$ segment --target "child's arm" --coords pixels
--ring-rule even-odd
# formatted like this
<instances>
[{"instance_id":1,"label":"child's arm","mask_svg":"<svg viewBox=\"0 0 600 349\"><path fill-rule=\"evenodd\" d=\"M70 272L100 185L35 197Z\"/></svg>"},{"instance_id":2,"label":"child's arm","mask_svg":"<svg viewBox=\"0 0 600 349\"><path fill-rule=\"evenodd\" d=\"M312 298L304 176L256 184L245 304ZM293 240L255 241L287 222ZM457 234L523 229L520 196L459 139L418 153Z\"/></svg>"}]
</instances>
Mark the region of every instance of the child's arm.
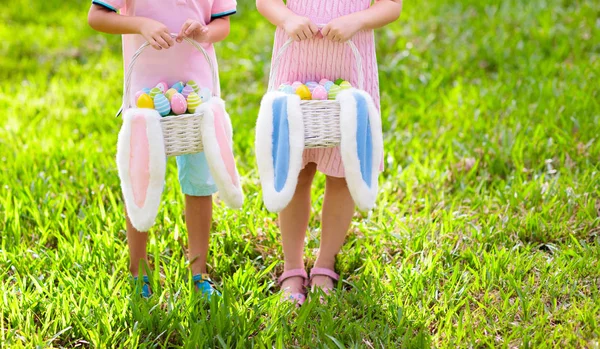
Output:
<instances>
[{"instance_id":1,"label":"child's arm","mask_svg":"<svg viewBox=\"0 0 600 349\"><path fill-rule=\"evenodd\" d=\"M333 41L344 42L352 38L358 32L362 30L368 30L380 28L398 19L400 15L402 7L402 0L377 0L372 6L365 10L354 13L334 19L325 26L322 31L323 36Z\"/></svg>"},{"instance_id":2,"label":"child's arm","mask_svg":"<svg viewBox=\"0 0 600 349\"><path fill-rule=\"evenodd\" d=\"M177 42L182 42L184 37L188 37L198 42L207 43L215 43L224 40L229 35L230 29L230 22L229 17L215 18L206 26L203 26L200 22L193 20L186 21L182 27L176 39Z\"/></svg>"},{"instance_id":3,"label":"child's arm","mask_svg":"<svg viewBox=\"0 0 600 349\"><path fill-rule=\"evenodd\" d=\"M257 11L273 24L284 29L289 37L297 41L309 39L318 33L318 27L308 18L297 15L286 7L282 0L256 0Z\"/></svg>"},{"instance_id":4,"label":"child's arm","mask_svg":"<svg viewBox=\"0 0 600 349\"><path fill-rule=\"evenodd\" d=\"M101 32L112 34L140 34L149 42L151 46L158 50L167 49L174 45L174 41L171 37L167 27L160 22L147 18L121 15L109 9L99 5L92 4L88 16L88 23L94 29Z\"/></svg>"}]
</instances>

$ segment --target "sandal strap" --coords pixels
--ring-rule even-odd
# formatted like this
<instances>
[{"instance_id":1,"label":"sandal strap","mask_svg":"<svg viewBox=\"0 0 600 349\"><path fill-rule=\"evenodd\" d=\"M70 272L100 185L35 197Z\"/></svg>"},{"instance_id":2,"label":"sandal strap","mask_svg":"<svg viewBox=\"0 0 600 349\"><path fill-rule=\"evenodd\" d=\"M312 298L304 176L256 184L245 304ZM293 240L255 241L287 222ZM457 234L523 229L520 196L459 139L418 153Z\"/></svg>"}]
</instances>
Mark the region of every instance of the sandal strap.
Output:
<instances>
[{"instance_id":1,"label":"sandal strap","mask_svg":"<svg viewBox=\"0 0 600 349\"><path fill-rule=\"evenodd\" d=\"M315 267L311 269L310 276L311 280L314 276L320 275L321 276L325 276L329 277L335 281L339 281L340 275L336 273L332 270L327 268L323 268Z\"/></svg>"},{"instance_id":2,"label":"sandal strap","mask_svg":"<svg viewBox=\"0 0 600 349\"><path fill-rule=\"evenodd\" d=\"M210 277L209 274L197 274L192 276L192 280L194 283L201 282L207 282L212 285L214 285L214 283Z\"/></svg>"},{"instance_id":3,"label":"sandal strap","mask_svg":"<svg viewBox=\"0 0 600 349\"><path fill-rule=\"evenodd\" d=\"M297 268L299 269L294 269L286 271L278 278L278 283L280 284L287 279L293 277L302 277L304 280L304 284L306 285L308 281L308 275L305 270L305 269L301 268L303 269Z\"/></svg>"}]
</instances>

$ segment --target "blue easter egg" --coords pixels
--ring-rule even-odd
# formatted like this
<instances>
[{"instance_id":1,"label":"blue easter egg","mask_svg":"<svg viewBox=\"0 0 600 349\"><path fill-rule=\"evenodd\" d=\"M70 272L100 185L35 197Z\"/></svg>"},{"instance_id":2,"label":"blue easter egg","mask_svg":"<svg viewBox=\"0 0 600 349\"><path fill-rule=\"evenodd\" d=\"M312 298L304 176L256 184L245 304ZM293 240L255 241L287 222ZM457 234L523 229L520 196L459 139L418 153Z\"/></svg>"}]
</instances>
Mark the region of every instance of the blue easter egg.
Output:
<instances>
[{"instance_id":1,"label":"blue easter egg","mask_svg":"<svg viewBox=\"0 0 600 349\"><path fill-rule=\"evenodd\" d=\"M178 82L174 84L171 88L175 89L179 93L181 93L184 87L184 85L180 82Z\"/></svg>"},{"instance_id":2,"label":"blue easter egg","mask_svg":"<svg viewBox=\"0 0 600 349\"><path fill-rule=\"evenodd\" d=\"M281 90L280 91L286 94L295 94L295 90L293 86L287 85Z\"/></svg>"},{"instance_id":3,"label":"blue easter egg","mask_svg":"<svg viewBox=\"0 0 600 349\"><path fill-rule=\"evenodd\" d=\"M165 95L161 94L157 94L154 98L154 108L158 111L161 116L165 116L169 114L171 109L170 104L168 100Z\"/></svg>"},{"instance_id":4,"label":"blue easter egg","mask_svg":"<svg viewBox=\"0 0 600 349\"><path fill-rule=\"evenodd\" d=\"M144 93L149 95L151 90L150 88L143 88L142 90Z\"/></svg>"},{"instance_id":5,"label":"blue easter egg","mask_svg":"<svg viewBox=\"0 0 600 349\"><path fill-rule=\"evenodd\" d=\"M330 81L328 81L323 85L328 92L332 86L335 85L334 82Z\"/></svg>"}]
</instances>

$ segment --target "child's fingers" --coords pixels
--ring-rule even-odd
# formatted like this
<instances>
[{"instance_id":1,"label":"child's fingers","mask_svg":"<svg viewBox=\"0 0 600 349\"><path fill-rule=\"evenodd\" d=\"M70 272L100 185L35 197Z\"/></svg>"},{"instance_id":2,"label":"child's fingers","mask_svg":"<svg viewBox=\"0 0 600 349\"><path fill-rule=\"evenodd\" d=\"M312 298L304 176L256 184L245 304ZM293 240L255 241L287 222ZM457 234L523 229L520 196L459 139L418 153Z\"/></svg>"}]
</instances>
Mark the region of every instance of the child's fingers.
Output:
<instances>
[{"instance_id":1,"label":"child's fingers","mask_svg":"<svg viewBox=\"0 0 600 349\"><path fill-rule=\"evenodd\" d=\"M193 23L189 25L187 29L185 31L185 35L188 36L192 35L194 32L200 29L202 29L202 25L201 24L197 22L193 22Z\"/></svg>"},{"instance_id":2,"label":"child's fingers","mask_svg":"<svg viewBox=\"0 0 600 349\"><path fill-rule=\"evenodd\" d=\"M162 48L154 39L151 39L147 40L150 45L155 49L157 50L161 50Z\"/></svg>"},{"instance_id":3,"label":"child's fingers","mask_svg":"<svg viewBox=\"0 0 600 349\"><path fill-rule=\"evenodd\" d=\"M187 20L183 25L177 37L177 42L182 42L184 36L186 31L192 23L194 21L190 20Z\"/></svg>"},{"instance_id":4,"label":"child's fingers","mask_svg":"<svg viewBox=\"0 0 600 349\"><path fill-rule=\"evenodd\" d=\"M154 39L158 45L162 48L167 49L169 48L169 46L165 40L160 36L155 36Z\"/></svg>"},{"instance_id":5,"label":"child's fingers","mask_svg":"<svg viewBox=\"0 0 600 349\"><path fill-rule=\"evenodd\" d=\"M173 39L169 33L165 32L161 34L161 36L163 39L168 45L168 47L170 47L174 45L175 43Z\"/></svg>"},{"instance_id":6,"label":"child's fingers","mask_svg":"<svg viewBox=\"0 0 600 349\"><path fill-rule=\"evenodd\" d=\"M315 35L319 32L319 27L315 24L312 22L309 24L309 28L312 34Z\"/></svg>"},{"instance_id":7,"label":"child's fingers","mask_svg":"<svg viewBox=\"0 0 600 349\"><path fill-rule=\"evenodd\" d=\"M326 25L321 31L321 33L324 38L328 38L329 32L330 34L331 29L329 25Z\"/></svg>"}]
</instances>

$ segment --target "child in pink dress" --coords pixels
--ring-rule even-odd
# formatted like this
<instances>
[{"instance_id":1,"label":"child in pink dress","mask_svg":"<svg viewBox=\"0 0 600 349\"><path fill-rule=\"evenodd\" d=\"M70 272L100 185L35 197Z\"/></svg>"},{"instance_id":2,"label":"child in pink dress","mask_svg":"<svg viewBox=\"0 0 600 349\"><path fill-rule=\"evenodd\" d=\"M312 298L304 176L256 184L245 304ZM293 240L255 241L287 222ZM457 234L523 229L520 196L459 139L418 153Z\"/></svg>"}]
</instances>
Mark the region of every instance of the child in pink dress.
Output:
<instances>
[{"instance_id":1,"label":"child in pink dress","mask_svg":"<svg viewBox=\"0 0 600 349\"><path fill-rule=\"evenodd\" d=\"M200 86L212 88L213 84L211 71L203 55L188 43L183 42L183 38L190 38L202 44L217 69L213 43L224 40L229 34L229 15L236 13L236 0L92 0L92 4L88 17L88 21L91 27L99 31L112 34L123 34L123 46L124 66L127 67L134 53L147 40L154 49L147 49L139 56L132 74L131 89L133 94L145 87L150 88L163 81L171 85L179 81L194 80ZM186 208L185 213L189 239L189 256L192 279L197 289L205 295L218 294L207 274L206 265L209 243L209 236L212 219L212 195L218 190L210 174L204 153L182 155L177 157L180 184L185 195ZM140 291L145 298L151 295L145 269L139 262L147 263L147 234L136 230L127 218L127 237L130 253L130 271L136 281L139 274L143 274L144 284ZM175 38L171 37L171 33L178 34ZM212 91L218 95L219 91Z\"/></svg>"},{"instance_id":2,"label":"child in pink dress","mask_svg":"<svg viewBox=\"0 0 600 349\"><path fill-rule=\"evenodd\" d=\"M288 39L296 40L283 55L276 78L275 87L285 82L302 82L341 78L351 82L353 86L358 87L356 62L353 54L344 42L351 40L355 43L362 57L365 82L363 89L372 96L378 109L379 102L378 70L375 51L373 29L383 27L399 18L402 0L377 0L372 5L370 0L287 0L287 7L282 0L256 0L258 11L277 27L274 44L274 56ZM322 289L327 294L340 276L334 271L335 259L342 246L354 212L354 204L347 186L339 148L305 149L303 156L303 168L299 175L298 182L293 199L279 216L284 254L284 273L280 276L279 281L286 298L301 304L306 298L306 287ZM304 241L311 209L311 186L316 170L326 174L326 185L322 216L322 237L317 259L309 277L305 270L303 258Z\"/></svg>"}]
</instances>

